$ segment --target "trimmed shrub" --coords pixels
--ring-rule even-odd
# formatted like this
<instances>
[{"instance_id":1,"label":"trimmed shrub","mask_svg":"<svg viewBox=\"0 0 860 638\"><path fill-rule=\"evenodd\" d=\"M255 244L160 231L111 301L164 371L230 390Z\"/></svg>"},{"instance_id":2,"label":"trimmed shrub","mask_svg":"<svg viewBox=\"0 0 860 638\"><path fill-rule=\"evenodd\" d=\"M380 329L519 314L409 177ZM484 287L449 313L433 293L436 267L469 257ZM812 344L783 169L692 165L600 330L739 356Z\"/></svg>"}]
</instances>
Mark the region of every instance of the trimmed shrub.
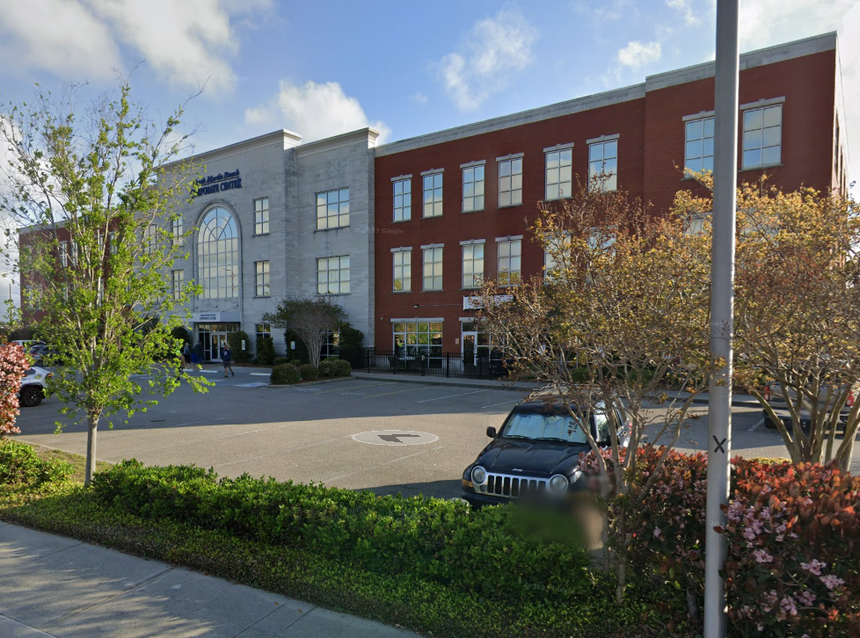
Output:
<instances>
[{"instance_id":1,"label":"trimmed shrub","mask_svg":"<svg viewBox=\"0 0 860 638\"><path fill-rule=\"evenodd\" d=\"M342 359L338 359L334 364L336 376L351 376L351 366L349 362Z\"/></svg>"},{"instance_id":2,"label":"trimmed shrub","mask_svg":"<svg viewBox=\"0 0 860 638\"><path fill-rule=\"evenodd\" d=\"M318 368L310 364L304 364L299 367L300 376L302 380L316 380L319 376L319 372Z\"/></svg>"},{"instance_id":3,"label":"trimmed shrub","mask_svg":"<svg viewBox=\"0 0 860 638\"><path fill-rule=\"evenodd\" d=\"M233 360L237 363L247 363L250 359L250 340L247 334L243 331L229 332L227 338L230 349L231 347ZM245 344L245 350L242 349L243 341Z\"/></svg>"},{"instance_id":4,"label":"trimmed shrub","mask_svg":"<svg viewBox=\"0 0 860 638\"><path fill-rule=\"evenodd\" d=\"M291 364L283 364L274 367L270 376L270 383L274 385L291 384L301 382L301 376L298 368Z\"/></svg>"},{"instance_id":5,"label":"trimmed shrub","mask_svg":"<svg viewBox=\"0 0 860 638\"><path fill-rule=\"evenodd\" d=\"M285 357L276 357L274 360L273 365L278 366L278 365L282 365L290 363L289 359Z\"/></svg>"},{"instance_id":6,"label":"trimmed shrub","mask_svg":"<svg viewBox=\"0 0 860 638\"><path fill-rule=\"evenodd\" d=\"M256 344L256 348L255 363L262 365L271 365L276 361L275 356L275 349L272 337L268 336L257 337Z\"/></svg>"},{"instance_id":7,"label":"trimmed shrub","mask_svg":"<svg viewBox=\"0 0 860 638\"><path fill-rule=\"evenodd\" d=\"M44 460L40 458L34 448L29 445L3 439L0 443L0 484L17 486L38 487L50 483L66 481L73 472L73 468L68 462L57 459Z\"/></svg>"},{"instance_id":8,"label":"trimmed shrub","mask_svg":"<svg viewBox=\"0 0 860 638\"><path fill-rule=\"evenodd\" d=\"M335 357L328 357L320 363L319 370L320 376L327 377L351 376L351 367L349 362Z\"/></svg>"},{"instance_id":9,"label":"trimmed shrub","mask_svg":"<svg viewBox=\"0 0 860 638\"><path fill-rule=\"evenodd\" d=\"M494 600L552 602L556 604L587 598L593 592L594 580L589 571L590 558L577 528L563 514L512 507L485 508L474 513L463 503L421 497L377 496L372 493L248 477L217 479L215 473L194 467L145 467L137 461L125 461L97 475L92 484L97 500L135 515L153 519L166 518L260 542L290 547L386 574L406 574L471 591Z\"/></svg>"}]
</instances>

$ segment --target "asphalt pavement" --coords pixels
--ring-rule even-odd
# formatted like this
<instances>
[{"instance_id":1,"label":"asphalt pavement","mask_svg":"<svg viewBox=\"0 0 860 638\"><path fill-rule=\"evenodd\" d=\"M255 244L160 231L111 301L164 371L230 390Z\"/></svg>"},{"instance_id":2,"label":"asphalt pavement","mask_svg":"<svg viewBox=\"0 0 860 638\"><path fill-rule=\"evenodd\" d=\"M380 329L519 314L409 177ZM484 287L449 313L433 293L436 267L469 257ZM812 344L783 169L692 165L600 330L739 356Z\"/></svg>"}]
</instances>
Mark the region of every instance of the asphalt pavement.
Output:
<instances>
[{"instance_id":1,"label":"asphalt pavement","mask_svg":"<svg viewBox=\"0 0 860 638\"><path fill-rule=\"evenodd\" d=\"M156 561L136 557L78 541L0 522L0 635L4 638L199 638L326 638L333 637L368 638L416 638L416 634L357 617L320 608L312 604L229 582Z\"/></svg>"}]
</instances>

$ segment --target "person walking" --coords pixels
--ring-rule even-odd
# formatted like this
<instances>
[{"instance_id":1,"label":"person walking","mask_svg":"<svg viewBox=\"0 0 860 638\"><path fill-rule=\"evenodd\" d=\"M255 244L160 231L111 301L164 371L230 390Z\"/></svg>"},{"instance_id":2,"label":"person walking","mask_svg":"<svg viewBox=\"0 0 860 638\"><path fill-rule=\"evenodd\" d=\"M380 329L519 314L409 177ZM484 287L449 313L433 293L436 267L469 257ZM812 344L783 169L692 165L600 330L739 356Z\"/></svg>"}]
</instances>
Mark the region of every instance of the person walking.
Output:
<instances>
[{"instance_id":1,"label":"person walking","mask_svg":"<svg viewBox=\"0 0 860 638\"><path fill-rule=\"evenodd\" d=\"M180 353L180 361L181 369L184 370L188 367L188 362L191 352L188 342L184 342L183 346Z\"/></svg>"},{"instance_id":2,"label":"person walking","mask_svg":"<svg viewBox=\"0 0 860 638\"><path fill-rule=\"evenodd\" d=\"M221 359L223 364L224 370L224 378L228 378L228 369L232 376L236 376L233 370L231 361L232 357L232 352L229 345L225 345L222 349L221 354Z\"/></svg>"}]
</instances>

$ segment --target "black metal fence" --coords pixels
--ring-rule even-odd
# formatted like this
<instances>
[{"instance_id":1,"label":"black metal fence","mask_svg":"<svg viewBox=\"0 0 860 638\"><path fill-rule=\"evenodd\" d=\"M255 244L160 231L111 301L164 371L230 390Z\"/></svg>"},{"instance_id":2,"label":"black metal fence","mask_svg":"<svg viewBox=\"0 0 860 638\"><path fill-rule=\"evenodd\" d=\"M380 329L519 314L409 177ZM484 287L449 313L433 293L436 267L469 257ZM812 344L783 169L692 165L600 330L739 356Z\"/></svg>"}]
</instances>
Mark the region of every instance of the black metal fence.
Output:
<instances>
[{"instance_id":1,"label":"black metal fence","mask_svg":"<svg viewBox=\"0 0 860 638\"><path fill-rule=\"evenodd\" d=\"M403 374L452 378L494 379L506 376L507 372L501 356L495 352L474 354L450 353L437 353L409 355L370 348L356 350L341 350L339 356L349 361L354 370L390 374Z\"/></svg>"}]
</instances>

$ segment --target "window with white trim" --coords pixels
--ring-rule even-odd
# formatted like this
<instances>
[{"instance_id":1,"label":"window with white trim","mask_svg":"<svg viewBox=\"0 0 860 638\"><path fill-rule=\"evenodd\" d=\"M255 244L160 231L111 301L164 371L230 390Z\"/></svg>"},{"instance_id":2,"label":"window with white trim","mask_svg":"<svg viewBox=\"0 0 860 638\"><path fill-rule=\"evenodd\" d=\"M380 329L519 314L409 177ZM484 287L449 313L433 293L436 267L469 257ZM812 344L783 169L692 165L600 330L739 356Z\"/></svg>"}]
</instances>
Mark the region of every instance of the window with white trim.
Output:
<instances>
[{"instance_id":1,"label":"window with white trim","mask_svg":"<svg viewBox=\"0 0 860 638\"><path fill-rule=\"evenodd\" d=\"M462 245L462 289L472 289L479 288L483 285L484 265L484 242L471 242Z\"/></svg>"},{"instance_id":2,"label":"window with white trim","mask_svg":"<svg viewBox=\"0 0 860 638\"><path fill-rule=\"evenodd\" d=\"M143 251L145 255L152 255L158 245L158 228L155 224L151 224L144 230L143 237ZM72 252L73 258L73 263L76 262L77 254L77 246L73 241L73 248Z\"/></svg>"},{"instance_id":3,"label":"window with white trim","mask_svg":"<svg viewBox=\"0 0 860 638\"><path fill-rule=\"evenodd\" d=\"M749 169L777 165L781 163L782 103L772 106L743 110L743 142L742 169Z\"/></svg>"},{"instance_id":4,"label":"window with white trim","mask_svg":"<svg viewBox=\"0 0 860 638\"><path fill-rule=\"evenodd\" d=\"M69 243L66 241L59 241L59 257L62 267L68 267L69 261Z\"/></svg>"},{"instance_id":5,"label":"window with white trim","mask_svg":"<svg viewBox=\"0 0 860 638\"><path fill-rule=\"evenodd\" d=\"M322 295L327 294L348 294L350 291L350 256L336 256L317 259L317 292Z\"/></svg>"},{"instance_id":6,"label":"window with white trim","mask_svg":"<svg viewBox=\"0 0 860 638\"><path fill-rule=\"evenodd\" d=\"M181 296L184 283L184 270L171 270L171 278L172 296L175 301L179 300Z\"/></svg>"},{"instance_id":7,"label":"window with white trim","mask_svg":"<svg viewBox=\"0 0 860 638\"><path fill-rule=\"evenodd\" d=\"M411 177L404 179L393 181L393 220L396 222L403 221L407 221L411 219Z\"/></svg>"},{"instance_id":8,"label":"window with white trim","mask_svg":"<svg viewBox=\"0 0 860 638\"><path fill-rule=\"evenodd\" d=\"M172 219L171 220L171 231L173 246L180 247L184 246L184 234L183 217L177 217Z\"/></svg>"},{"instance_id":9,"label":"window with white trim","mask_svg":"<svg viewBox=\"0 0 860 638\"><path fill-rule=\"evenodd\" d=\"M423 290L428 291L438 291L442 290L443 254L443 247L438 246L436 247L428 247L423 249Z\"/></svg>"},{"instance_id":10,"label":"window with white trim","mask_svg":"<svg viewBox=\"0 0 860 638\"><path fill-rule=\"evenodd\" d=\"M269 234L269 197L254 199L254 234L258 235Z\"/></svg>"},{"instance_id":11,"label":"window with white trim","mask_svg":"<svg viewBox=\"0 0 860 638\"><path fill-rule=\"evenodd\" d=\"M255 341L258 341L259 339L267 337L272 338L272 333L271 324L266 322L262 323L257 323L255 326L256 333L255 336Z\"/></svg>"},{"instance_id":12,"label":"window with white trim","mask_svg":"<svg viewBox=\"0 0 860 638\"><path fill-rule=\"evenodd\" d=\"M442 322L417 319L409 321L398 321L393 323L393 342L395 357L407 357L418 358L423 355L430 357L442 355Z\"/></svg>"},{"instance_id":13,"label":"window with white trim","mask_svg":"<svg viewBox=\"0 0 860 638\"><path fill-rule=\"evenodd\" d=\"M499 186L498 207L522 205L522 157L513 158L511 159L498 161Z\"/></svg>"},{"instance_id":14,"label":"window with white trim","mask_svg":"<svg viewBox=\"0 0 860 638\"><path fill-rule=\"evenodd\" d=\"M485 165L476 165L474 166L466 167L462 169L462 212L468 212L484 210L484 187Z\"/></svg>"},{"instance_id":15,"label":"window with white trim","mask_svg":"<svg viewBox=\"0 0 860 638\"><path fill-rule=\"evenodd\" d=\"M609 192L617 190L617 161L618 139L610 139L589 144L589 185L593 185L596 178L598 182L600 191Z\"/></svg>"},{"instance_id":16,"label":"window with white trim","mask_svg":"<svg viewBox=\"0 0 860 638\"><path fill-rule=\"evenodd\" d=\"M393 292L411 292L411 258L412 250L411 249L401 249L392 251L393 265Z\"/></svg>"},{"instance_id":17,"label":"window with white trim","mask_svg":"<svg viewBox=\"0 0 860 638\"><path fill-rule=\"evenodd\" d=\"M266 260L264 261L258 261L254 262L255 266L255 297L268 297L270 294L270 262Z\"/></svg>"},{"instance_id":18,"label":"window with white trim","mask_svg":"<svg viewBox=\"0 0 860 638\"><path fill-rule=\"evenodd\" d=\"M238 298L240 260L238 227L231 213L219 206L208 211L200 224L197 241L198 271L197 281L203 288L202 298Z\"/></svg>"},{"instance_id":19,"label":"window with white trim","mask_svg":"<svg viewBox=\"0 0 860 638\"><path fill-rule=\"evenodd\" d=\"M545 152L545 200L553 200L567 198L572 195L572 148L568 148Z\"/></svg>"},{"instance_id":20,"label":"window with white trim","mask_svg":"<svg viewBox=\"0 0 860 638\"><path fill-rule=\"evenodd\" d=\"M349 188L344 188L325 192L317 193L316 197L317 207L317 230L323 230L348 226L349 224Z\"/></svg>"},{"instance_id":21,"label":"window with white trim","mask_svg":"<svg viewBox=\"0 0 860 638\"><path fill-rule=\"evenodd\" d=\"M443 212L443 172L437 172L423 176L423 218L433 217L442 216Z\"/></svg>"},{"instance_id":22,"label":"window with white trim","mask_svg":"<svg viewBox=\"0 0 860 638\"><path fill-rule=\"evenodd\" d=\"M685 171L689 173L697 173L703 171L713 171L714 161L714 117L706 117L700 119L690 120L685 123Z\"/></svg>"},{"instance_id":23,"label":"window with white trim","mask_svg":"<svg viewBox=\"0 0 860 638\"><path fill-rule=\"evenodd\" d=\"M497 278L500 285L505 286L511 286L518 285L521 281L521 239L513 239L509 240L501 240L497 242L497 257L498 261Z\"/></svg>"}]
</instances>

